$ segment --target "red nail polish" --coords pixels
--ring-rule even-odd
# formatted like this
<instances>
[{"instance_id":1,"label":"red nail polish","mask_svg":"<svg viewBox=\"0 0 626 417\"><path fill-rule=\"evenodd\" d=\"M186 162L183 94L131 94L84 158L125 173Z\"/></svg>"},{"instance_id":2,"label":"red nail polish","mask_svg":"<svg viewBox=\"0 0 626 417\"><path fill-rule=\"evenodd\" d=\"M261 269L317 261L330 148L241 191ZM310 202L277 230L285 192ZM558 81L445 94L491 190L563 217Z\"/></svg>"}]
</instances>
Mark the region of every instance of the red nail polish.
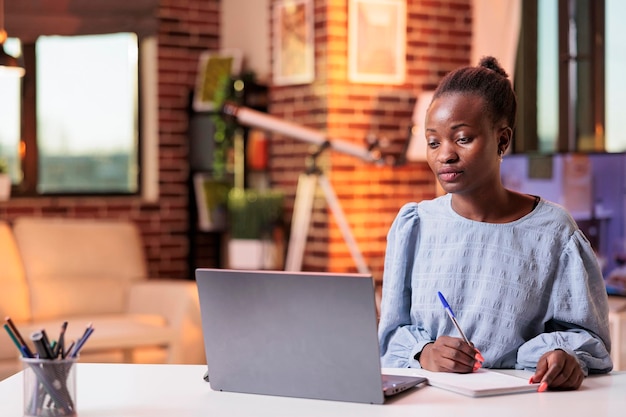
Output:
<instances>
[{"instance_id":1,"label":"red nail polish","mask_svg":"<svg viewBox=\"0 0 626 417\"><path fill-rule=\"evenodd\" d=\"M541 382L541 384L539 386L537 391L539 392L543 392L547 390L548 388L548 384L545 382Z\"/></svg>"}]
</instances>

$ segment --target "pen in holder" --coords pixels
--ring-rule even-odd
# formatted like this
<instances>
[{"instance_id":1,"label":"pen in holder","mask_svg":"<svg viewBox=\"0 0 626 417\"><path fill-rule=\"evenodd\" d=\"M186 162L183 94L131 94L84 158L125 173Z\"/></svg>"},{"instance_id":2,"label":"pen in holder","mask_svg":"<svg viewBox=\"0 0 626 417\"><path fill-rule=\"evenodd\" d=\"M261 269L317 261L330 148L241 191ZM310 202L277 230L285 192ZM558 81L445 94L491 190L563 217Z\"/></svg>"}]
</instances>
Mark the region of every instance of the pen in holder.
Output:
<instances>
[{"instance_id":1,"label":"pen in holder","mask_svg":"<svg viewBox=\"0 0 626 417\"><path fill-rule=\"evenodd\" d=\"M76 375L75 364L77 357L70 357L63 359L22 358L24 373L24 416L33 417L76 416Z\"/></svg>"},{"instance_id":2,"label":"pen in holder","mask_svg":"<svg viewBox=\"0 0 626 417\"><path fill-rule=\"evenodd\" d=\"M10 318L6 317L6 323L3 327L19 351L22 357L24 389L24 416L31 417L43 417L76 416L76 363L80 351L95 329L90 322L80 339L71 342L66 349L65 344L65 333L69 323L63 321L58 339L51 342L44 328L32 333L30 339L34 347L33 351Z\"/></svg>"}]
</instances>

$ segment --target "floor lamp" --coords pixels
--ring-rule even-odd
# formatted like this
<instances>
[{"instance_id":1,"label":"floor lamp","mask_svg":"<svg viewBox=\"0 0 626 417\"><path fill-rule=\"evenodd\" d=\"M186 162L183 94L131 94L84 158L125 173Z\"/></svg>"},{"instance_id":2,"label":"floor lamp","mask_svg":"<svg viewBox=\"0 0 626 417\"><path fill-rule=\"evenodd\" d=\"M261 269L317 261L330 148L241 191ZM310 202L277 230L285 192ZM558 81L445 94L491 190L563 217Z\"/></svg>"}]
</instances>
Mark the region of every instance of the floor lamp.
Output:
<instances>
[{"instance_id":1,"label":"floor lamp","mask_svg":"<svg viewBox=\"0 0 626 417\"><path fill-rule=\"evenodd\" d=\"M299 176L294 205L289 243L285 265L285 271L301 271L303 257L311 219L315 191L318 184L322 190L325 198L353 258L359 273L370 273L351 231L342 208L330 182L317 165L317 158L324 150L328 149L345 153L371 163L383 163L376 141L372 141L367 147L360 147L345 141L329 138L317 130L295 124L259 111L229 103L225 103L223 110L224 114L235 117L240 124L274 132L316 145L318 149L310 155L305 171Z\"/></svg>"}]
</instances>

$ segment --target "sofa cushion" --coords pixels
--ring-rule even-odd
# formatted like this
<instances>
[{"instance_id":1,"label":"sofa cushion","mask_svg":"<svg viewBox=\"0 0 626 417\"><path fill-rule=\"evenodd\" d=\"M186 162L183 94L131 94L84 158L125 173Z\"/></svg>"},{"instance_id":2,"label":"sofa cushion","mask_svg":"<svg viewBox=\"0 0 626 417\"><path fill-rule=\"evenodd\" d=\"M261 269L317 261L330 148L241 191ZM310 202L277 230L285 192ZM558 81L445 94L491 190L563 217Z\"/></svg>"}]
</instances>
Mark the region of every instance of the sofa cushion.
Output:
<instances>
[{"instance_id":1,"label":"sofa cushion","mask_svg":"<svg viewBox=\"0 0 626 417\"><path fill-rule=\"evenodd\" d=\"M114 349L130 349L142 347L151 347L158 345L167 346L173 342L174 330L168 326L164 318L158 315L144 314L110 314L106 315L84 315L69 317L65 340L67 345L81 336L89 324L93 325L94 331L81 352L87 353L104 351ZM18 327L25 339L29 341L29 337L34 331L45 329L50 341L57 340L63 319L53 319L40 321Z\"/></svg>"},{"instance_id":2,"label":"sofa cushion","mask_svg":"<svg viewBox=\"0 0 626 417\"><path fill-rule=\"evenodd\" d=\"M49 218L21 218L15 220L13 230L18 248L21 254L28 283L31 293L31 313L33 321L73 315L78 312L85 314L105 314L120 313L125 310L128 285L133 281L146 279L147 269L141 238L135 225L129 221Z\"/></svg>"},{"instance_id":3,"label":"sofa cushion","mask_svg":"<svg viewBox=\"0 0 626 417\"><path fill-rule=\"evenodd\" d=\"M127 304L128 284L118 279L101 277L95 284L92 280L87 280L74 277L48 277L51 279L41 279L36 281L36 288L31 289L31 303L33 307L33 317L38 320L43 320L61 317L69 317L84 314L94 314L117 313Z\"/></svg>"},{"instance_id":4,"label":"sofa cushion","mask_svg":"<svg viewBox=\"0 0 626 417\"><path fill-rule=\"evenodd\" d=\"M28 289L20 256L13 234L9 225L5 222L0 221L0 315L3 317L10 316L14 322L27 322L30 318L30 306ZM14 349L14 345L9 347Z\"/></svg>"}]
</instances>

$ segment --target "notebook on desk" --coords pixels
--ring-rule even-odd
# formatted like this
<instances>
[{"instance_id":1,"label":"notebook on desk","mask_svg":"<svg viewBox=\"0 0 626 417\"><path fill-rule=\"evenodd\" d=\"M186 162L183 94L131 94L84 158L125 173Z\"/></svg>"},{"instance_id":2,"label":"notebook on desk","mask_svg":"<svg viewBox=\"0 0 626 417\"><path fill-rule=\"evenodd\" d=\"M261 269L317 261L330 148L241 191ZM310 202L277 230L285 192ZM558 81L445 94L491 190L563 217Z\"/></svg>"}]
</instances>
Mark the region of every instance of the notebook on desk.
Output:
<instances>
[{"instance_id":1,"label":"notebook on desk","mask_svg":"<svg viewBox=\"0 0 626 417\"><path fill-rule=\"evenodd\" d=\"M421 376L427 378L429 385L471 397L479 397L536 392L540 384L536 383L529 384L528 380L530 373L523 378L519 376L499 370L481 369L471 373L463 374L443 372L433 372L422 369L410 368L405 368L401 369L392 369L393 374Z\"/></svg>"},{"instance_id":2,"label":"notebook on desk","mask_svg":"<svg viewBox=\"0 0 626 417\"><path fill-rule=\"evenodd\" d=\"M197 269L196 275L209 380L212 390L331 400L382 404L385 398L426 381L424 377L406 376L382 376L377 335L377 323L373 280L370 275L266 271L243 271L219 269Z\"/></svg>"}]
</instances>

